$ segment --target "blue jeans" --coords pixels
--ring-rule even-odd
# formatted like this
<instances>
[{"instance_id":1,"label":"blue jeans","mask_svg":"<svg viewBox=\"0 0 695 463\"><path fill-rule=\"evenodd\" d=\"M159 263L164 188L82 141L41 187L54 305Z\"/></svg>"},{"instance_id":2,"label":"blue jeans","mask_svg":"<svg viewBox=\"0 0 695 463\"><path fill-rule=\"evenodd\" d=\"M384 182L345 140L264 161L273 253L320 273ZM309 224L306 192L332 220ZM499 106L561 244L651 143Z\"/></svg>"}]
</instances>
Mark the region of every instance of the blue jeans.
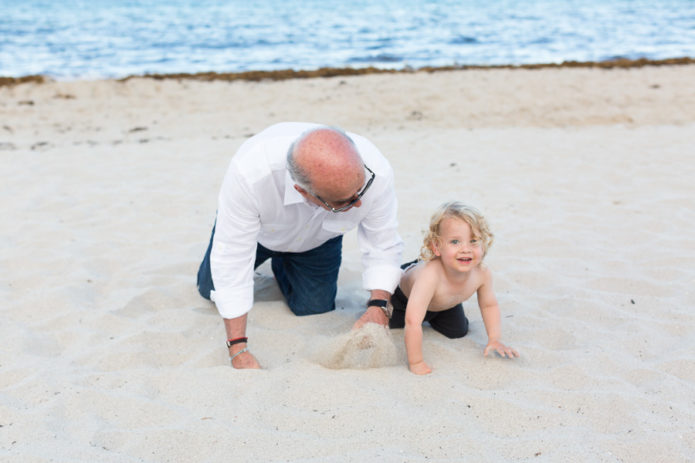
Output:
<instances>
[{"instance_id":1,"label":"blue jeans","mask_svg":"<svg viewBox=\"0 0 695 463\"><path fill-rule=\"evenodd\" d=\"M258 267L270 257L271 267L280 289L293 313L298 316L324 313L335 309L335 299L337 291L337 282L342 253L342 236L338 236L311 250L299 253L272 251L258 243L254 268ZM215 289L212 279L210 264L210 256L215 230L214 226L209 245L198 271L197 282L198 290L202 297L210 300L210 291Z\"/></svg>"}]
</instances>

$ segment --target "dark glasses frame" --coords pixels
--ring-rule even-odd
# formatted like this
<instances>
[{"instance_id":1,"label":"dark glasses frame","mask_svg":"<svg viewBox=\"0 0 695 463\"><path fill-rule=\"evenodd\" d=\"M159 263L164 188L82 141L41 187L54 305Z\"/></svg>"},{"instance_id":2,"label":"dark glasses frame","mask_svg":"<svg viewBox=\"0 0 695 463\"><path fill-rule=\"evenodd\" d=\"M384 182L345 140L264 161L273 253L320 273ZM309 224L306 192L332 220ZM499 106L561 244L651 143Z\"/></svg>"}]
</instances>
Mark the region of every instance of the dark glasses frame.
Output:
<instances>
[{"instance_id":1,"label":"dark glasses frame","mask_svg":"<svg viewBox=\"0 0 695 463\"><path fill-rule=\"evenodd\" d=\"M344 206L338 208L334 208L319 196L313 193L311 194L315 197L320 201L333 213L337 213L345 211L349 209L362 198L373 182L375 177L375 173L367 166L363 164L364 168L372 175L360 192L358 192L354 198L350 200L350 202Z\"/></svg>"}]
</instances>

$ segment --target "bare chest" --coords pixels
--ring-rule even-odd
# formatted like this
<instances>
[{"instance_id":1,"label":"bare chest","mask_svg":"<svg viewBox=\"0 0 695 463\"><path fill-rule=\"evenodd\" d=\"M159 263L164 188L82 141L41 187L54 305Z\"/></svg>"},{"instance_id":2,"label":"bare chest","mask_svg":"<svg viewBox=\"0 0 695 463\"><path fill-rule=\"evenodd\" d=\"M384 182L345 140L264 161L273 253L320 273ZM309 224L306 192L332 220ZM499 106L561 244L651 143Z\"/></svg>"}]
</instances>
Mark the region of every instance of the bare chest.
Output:
<instances>
[{"instance_id":1,"label":"bare chest","mask_svg":"<svg viewBox=\"0 0 695 463\"><path fill-rule=\"evenodd\" d=\"M476 291L478 286L477 282L477 278L472 277L465 281L458 284L454 284L446 282L439 285L428 307L429 311L441 311L449 309L456 305L469 299Z\"/></svg>"}]
</instances>

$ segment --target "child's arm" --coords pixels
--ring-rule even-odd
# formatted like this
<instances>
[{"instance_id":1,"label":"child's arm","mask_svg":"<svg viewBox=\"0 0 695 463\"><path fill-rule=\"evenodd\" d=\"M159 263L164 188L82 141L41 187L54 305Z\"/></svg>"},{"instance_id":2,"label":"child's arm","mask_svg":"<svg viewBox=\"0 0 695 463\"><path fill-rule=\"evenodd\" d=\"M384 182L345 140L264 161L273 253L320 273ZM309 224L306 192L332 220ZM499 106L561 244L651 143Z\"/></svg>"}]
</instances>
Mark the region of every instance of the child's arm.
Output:
<instances>
[{"instance_id":1,"label":"child's arm","mask_svg":"<svg viewBox=\"0 0 695 463\"><path fill-rule=\"evenodd\" d=\"M501 334L501 317L498 303L492 287L492 278L491 271L487 268L482 268L483 276L483 282L476 292L481 313L488 337L488 343L484 350L484 355L487 356L489 352L496 351L500 356L512 358L519 356L518 352L500 342Z\"/></svg>"},{"instance_id":2,"label":"child's arm","mask_svg":"<svg viewBox=\"0 0 695 463\"><path fill-rule=\"evenodd\" d=\"M406 309L405 322L405 342L410 372L421 375L431 373L431 369L424 361L422 350L422 325L427 309L436 289L437 278L436 274L432 270L425 267L415 281L411 290Z\"/></svg>"}]
</instances>

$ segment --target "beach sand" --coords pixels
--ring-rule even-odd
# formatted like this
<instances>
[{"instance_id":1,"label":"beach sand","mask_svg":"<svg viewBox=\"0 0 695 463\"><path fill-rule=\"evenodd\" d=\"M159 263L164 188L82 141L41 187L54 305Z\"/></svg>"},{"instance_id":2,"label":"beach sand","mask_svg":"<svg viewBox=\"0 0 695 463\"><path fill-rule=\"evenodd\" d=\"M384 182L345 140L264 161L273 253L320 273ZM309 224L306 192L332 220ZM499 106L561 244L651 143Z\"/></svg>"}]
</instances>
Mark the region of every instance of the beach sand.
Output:
<instances>
[{"instance_id":1,"label":"beach sand","mask_svg":"<svg viewBox=\"0 0 695 463\"><path fill-rule=\"evenodd\" d=\"M461 461L695 462L695 190L695 65L621 69L478 70L253 82L211 82L144 79L34 83L0 87L0 211L0 462L457 462ZM487 339L475 298L463 304L471 323L468 336L454 341L424 327L424 354L434 373L424 378L407 370L402 331L349 333L366 300L355 234L346 234L336 312L310 317L293 317L282 299L267 264L259 268L247 335L263 371L236 371L229 366L223 326L214 306L197 295L195 275L209 238L220 183L233 152L248 136L284 119L323 122L368 136L390 160L396 172L400 232L406 243L404 260L415 258L433 208L452 198L476 205L488 218L497 239L486 259L492 269L503 322L503 340L521 352L515 361L481 355ZM349 357L367 346L366 355Z\"/></svg>"}]
</instances>

